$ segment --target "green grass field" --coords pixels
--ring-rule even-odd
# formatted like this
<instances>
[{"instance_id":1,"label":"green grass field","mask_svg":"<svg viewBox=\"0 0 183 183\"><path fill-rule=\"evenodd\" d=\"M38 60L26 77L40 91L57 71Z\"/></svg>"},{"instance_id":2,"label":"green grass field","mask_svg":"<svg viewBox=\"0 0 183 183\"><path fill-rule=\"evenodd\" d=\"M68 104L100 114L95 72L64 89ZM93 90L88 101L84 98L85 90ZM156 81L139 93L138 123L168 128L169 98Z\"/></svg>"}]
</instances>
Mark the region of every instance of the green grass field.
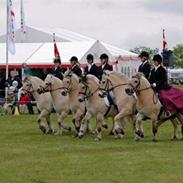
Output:
<instances>
[{"instance_id":1,"label":"green grass field","mask_svg":"<svg viewBox=\"0 0 183 183\"><path fill-rule=\"evenodd\" d=\"M183 141L175 142L171 140L173 130L171 124L167 123L160 127L158 137L160 141L156 143L152 142L151 123L147 121L145 124L145 138L140 142L135 142L133 132L131 126L127 124L127 132L123 140L115 140L113 136L108 136L108 130L104 130L102 142L94 142L94 136L89 134L80 140L73 137L74 133L65 132L62 136L54 136L42 134L37 127L36 119L36 115L24 115L20 116L4 116L0 117L0 183L87 183L171 183L183 183ZM53 115L51 120L56 121L56 115ZM67 118L68 123L72 118ZM56 123L53 124L56 128Z\"/></svg>"}]
</instances>

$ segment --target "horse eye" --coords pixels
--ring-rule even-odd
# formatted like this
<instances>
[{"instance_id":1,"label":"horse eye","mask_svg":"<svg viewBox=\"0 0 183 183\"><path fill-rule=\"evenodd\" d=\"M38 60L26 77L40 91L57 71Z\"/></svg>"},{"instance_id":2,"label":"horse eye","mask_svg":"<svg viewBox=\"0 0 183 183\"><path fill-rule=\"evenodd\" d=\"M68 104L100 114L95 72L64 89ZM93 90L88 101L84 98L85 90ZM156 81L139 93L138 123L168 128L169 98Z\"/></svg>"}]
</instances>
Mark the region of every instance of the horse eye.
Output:
<instances>
[{"instance_id":1,"label":"horse eye","mask_svg":"<svg viewBox=\"0 0 183 183\"><path fill-rule=\"evenodd\" d=\"M85 86L82 86L82 89L85 89Z\"/></svg>"},{"instance_id":2,"label":"horse eye","mask_svg":"<svg viewBox=\"0 0 183 183\"><path fill-rule=\"evenodd\" d=\"M135 83L138 83L137 79L136 81L135 79Z\"/></svg>"}]
</instances>

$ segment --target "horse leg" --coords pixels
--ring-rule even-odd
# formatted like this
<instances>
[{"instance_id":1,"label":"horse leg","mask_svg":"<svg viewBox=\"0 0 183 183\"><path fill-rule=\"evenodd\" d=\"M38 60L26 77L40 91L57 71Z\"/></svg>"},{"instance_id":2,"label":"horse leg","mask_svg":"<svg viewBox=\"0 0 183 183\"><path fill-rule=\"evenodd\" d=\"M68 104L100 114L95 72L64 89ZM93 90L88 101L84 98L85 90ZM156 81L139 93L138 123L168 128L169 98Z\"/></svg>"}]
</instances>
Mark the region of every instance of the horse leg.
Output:
<instances>
[{"instance_id":1,"label":"horse leg","mask_svg":"<svg viewBox=\"0 0 183 183\"><path fill-rule=\"evenodd\" d=\"M104 120L103 115L99 114L98 114L96 118L96 138L97 142L99 140L101 140L102 136L102 124Z\"/></svg>"},{"instance_id":2,"label":"horse leg","mask_svg":"<svg viewBox=\"0 0 183 183\"><path fill-rule=\"evenodd\" d=\"M144 138L143 125L143 121L144 115L140 113L137 113L135 125L135 140L137 141L141 139L142 138Z\"/></svg>"},{"instance_id":3,"label":"horse leg","mask_svg":"<svg viewBox=\"0 0 183 183\"><path fill-rule=\"evenodd\" d=\"M178 113L177 116L178 119L181 123L181 130L182 136L181 140L183 140L183 115L180 113Z\"/></svg>"},{"instance_id":4,"label":"horse leg","mask_svg":"<svg viewBox=\"0 0 183 183\"><path fill-rule=\"evenodd\" d=\"M57 133L54 135L62 135L63 131L63 129L65 129L69 131L71 131L71 127L70 127L65 124L64 125L64 120L67 115L67 113L68 112L64 111L59 115L58 119L58 123L59 129Z\"/></svg>"},{"instance_id":5,"label":"horse leg","mask_svg":"<svg viewBox=\"0 0 183 183\"><path fill-rule=\"evenodd\" d=\"M123 129L122 127L123 125L121 123L122 119L130 114L130 110L128 109L124 109L122 110L115 116L114 120L115 124L114 122L114 127L116 135L116 138L120 138L119 139L123 138L124 134L125 134Z\"/></svg>"},{"instance_id":6,"label":"horse leg","mask_svg":"<svg viewBox=\"0 0 183 183\"><path fill-rule=\"evenodd\" d=\"M82 119L82 112L79 110L78 109L74 115L73 122L73 123L75 127L76 131L76 135L77 137L79 132L80 126L80 122Z\"/></svg>"},{"instance_id":7,"label":"horse leg","mask_svg":"<svg viewBox=\"0 0 183 183\"><path fill-rule=\"evenodd\" d=\"M46 115L47 126L48 124L48 129L46 133L48 134L52 134L53 132L53 130L51 126L50 115L50 113L48 113L47 117Z\"/></svg>"},{"instance_id":8,"label":"horse leg","mask_svg":"<svg viewBox=\"0 0 183 183\"><path fill-rule=\"evenodd\" d=\"M108 135L114 135L115 131L114 126L114 118L112 118L112 128L109 133Z\"/></svg>"},{"instance_id":9,"label":"horse leg","mask_svg":"<svg viewBox=\"0 0 183 183\"><path fill-rule=\"evenodd\" d=\"M47 110L42 110L38 117L38 120L37 120L40 130L44 133L46 133L46 128L42 123L43 118L46 118L47 112Z\"/></svg>"},{"instance_id":10,"label":"horse leg","mask_svg":"<svg viewBox=\"0 0 183 183\"><path fill-rule=\"evenodd\" d=\"M172 140L177 141L178 139L178 124L177 119L171 119L172 124L174 128L174 135L172 139Z\"/></svg>"},{"instance_id":11,"label":"horse leg","mask_svg":"<svg viewBox=\"0 0 183 183\"><path fill-rule=\"evenodd\" d=\"M92 117L91 113L90 113L87 111L86 115L84 117L81 122L81 126L79 132L78 137L81 138L83 137L85 132L86 132L87 128L88 122Z\"/></svg>"}]
</instances>

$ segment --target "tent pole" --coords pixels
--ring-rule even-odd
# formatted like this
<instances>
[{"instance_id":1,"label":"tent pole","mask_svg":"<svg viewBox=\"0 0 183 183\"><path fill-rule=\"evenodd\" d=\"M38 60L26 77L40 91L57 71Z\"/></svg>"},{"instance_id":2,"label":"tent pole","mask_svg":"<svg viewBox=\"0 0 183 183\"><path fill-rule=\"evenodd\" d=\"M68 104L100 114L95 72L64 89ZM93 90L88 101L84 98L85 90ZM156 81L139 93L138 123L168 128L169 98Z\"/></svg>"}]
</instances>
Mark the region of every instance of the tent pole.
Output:
<instances>
[{"instance_id":1,"label":"tent pole","mask_svg":"<svg viewBox=\"0 0 183 183\"><path fill-rule=\"evenodd\" d=\"M6 81L8 78L9 69L8 64L8 32L9 32L8 28L9 30L8 25L8 20L9 16L8 18L9 13L8 0L6 1L7 11L7 18L6 22L7 20L6 25ZM5 96L7 99L7 89L8 89L6 86L5 91Z\"/></svg>"}]
</instances>

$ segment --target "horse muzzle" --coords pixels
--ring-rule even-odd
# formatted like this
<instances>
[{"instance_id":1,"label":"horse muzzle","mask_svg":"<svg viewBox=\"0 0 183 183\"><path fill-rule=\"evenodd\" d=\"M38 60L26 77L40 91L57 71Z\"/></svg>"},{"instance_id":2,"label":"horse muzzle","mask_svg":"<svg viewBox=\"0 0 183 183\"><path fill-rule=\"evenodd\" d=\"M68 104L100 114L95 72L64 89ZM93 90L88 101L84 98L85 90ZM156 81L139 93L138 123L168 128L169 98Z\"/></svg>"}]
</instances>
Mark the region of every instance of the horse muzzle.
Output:
<instances>
[{"instance_id":1,"label":"horse muzzle","mask_svg":"<svg viewBox=\"0 0 183 183\"><path fill-rule=\"evenodd\" d=\"M63 91L60 93L64 96L67 96L68 92L64 90L65 91Z\"/></svg>"},{"instance_id":2,"label":"horse muzzle","mask_svg":"<svg viewBox=\"0 0 183 183\"><path fill-rule=\"evenodd\" d=\"M125 92L130 96L131 96L135 93L133 89L132 88L129 88L125 89Z\"/></svg>"},{"instance_id":3,"label":"horse muzzle","mask_svg":"<svg viewBox=\"0 0 183 183\"><path fill-rule=\"evenodd\" d=\"M43 93L44 93L43 88L39 88L38 87L37 92L39 95Z\"/></svg>"}]
</instances>

